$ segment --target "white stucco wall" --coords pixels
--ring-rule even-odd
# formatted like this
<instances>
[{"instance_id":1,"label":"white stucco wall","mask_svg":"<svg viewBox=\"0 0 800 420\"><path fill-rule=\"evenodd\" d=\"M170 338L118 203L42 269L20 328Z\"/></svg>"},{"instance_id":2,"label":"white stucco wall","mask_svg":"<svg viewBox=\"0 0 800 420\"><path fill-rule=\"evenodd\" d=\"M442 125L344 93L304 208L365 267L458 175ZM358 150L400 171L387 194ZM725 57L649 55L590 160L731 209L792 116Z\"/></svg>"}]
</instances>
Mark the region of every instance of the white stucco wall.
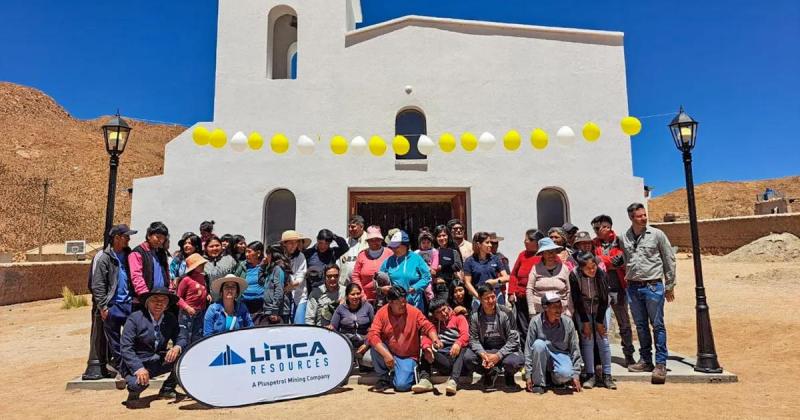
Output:
<instances>
[{"instance_id":1,"label":"white stucco wall","mask_svg":"<svg viewBox=\"0 0 800 420\"><path fill-rule=\"evenodd\" d=\"M166 222L174 236L197 228L202 220L215 219L217 232L243 233L248 239L261 237L264 198L275 188L289 188L297 198L297 228L310 236L324 226L344 235L348 208L348 188L405 189L450 188L468 190L469 231L492 230L508 238L500 249L512 256L522 249L523 231L536 225L536 196L543 187L556 186L567 193L571 222L586 229L591 218L600 213L612 215L620 231L628 225L625 208L631 201L644 201L642 179L633 176L629 139L619 131L619 119L628 114L622 33L532 30L512 25L483 26L460 22L422 20L417 24L386 25L379 36L371 28L347 32L347 0L299 0L280 2L298 11L298 80L269 80L266 76L266 16L277 2L265 0L221 0L220 5L216 92L214 121L198 124L222 128L228 133L259 131L268 140L274 132L283 132L293 141L302 133L322 140L313 156L299 156L293 146L286 155L274 155L266 144L262 151L237 153L228 148L220 150L196 147L191 139L191 128L166 145L164 176L135 180L131 224L141 232L152 219ZM391 141L397 111L414 106L426 113L428 132L435 140L443 132L491 132L500 140L505 132L514 128L523 134L523 147L513 154L504 150L500 142L495 150L429 155L427 172L394 170L395 156L333 156L327 144L335 133L346 137L380 135ZM591 144L579 138L574 145L559 144L554 132L562 125L571 125L580 138L580 128L590 119L603 128L601 140ZM545 151L532 150L528 138L531 130L540 126L550 134L550 145ZM413 86L413 94L404 92L405 85Z\"/></svg>"}]
</instances>

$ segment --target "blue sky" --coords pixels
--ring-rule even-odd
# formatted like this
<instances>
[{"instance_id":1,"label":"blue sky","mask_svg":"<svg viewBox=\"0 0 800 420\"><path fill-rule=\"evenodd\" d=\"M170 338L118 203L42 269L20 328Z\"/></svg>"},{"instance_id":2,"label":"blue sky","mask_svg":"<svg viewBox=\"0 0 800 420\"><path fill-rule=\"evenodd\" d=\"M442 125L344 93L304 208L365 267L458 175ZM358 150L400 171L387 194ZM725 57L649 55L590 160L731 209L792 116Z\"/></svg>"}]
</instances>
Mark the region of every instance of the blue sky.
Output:
<instances>
[{"instance_id":1,"label":"blue sky","mask_svg":"<svg viewBox=\"0 0 800 420\"><path fill-rule=\"evenodd\" d=\"M695 181L756 179L800 174L800 153L797 149L800 114L800 0L747 1L743 0L674 1L508 0L501 1L453 0L363 0L364 26L409 14L620 31L624 31L630 114L643 116L676 111L681 104L701 123L695 157ZM0 80L34 86L52 96L77 118L91 118L121 109L124 114L147 119L188 124L211 119L214 88L216 0L146 0L119 2L33 0L21 1L3 0L0 4L1 27ZM683 186L682 166L666 127L671 115L645 119L642 134L633 138L634 172L661 194Z\"/></svg>"}]
</instances>

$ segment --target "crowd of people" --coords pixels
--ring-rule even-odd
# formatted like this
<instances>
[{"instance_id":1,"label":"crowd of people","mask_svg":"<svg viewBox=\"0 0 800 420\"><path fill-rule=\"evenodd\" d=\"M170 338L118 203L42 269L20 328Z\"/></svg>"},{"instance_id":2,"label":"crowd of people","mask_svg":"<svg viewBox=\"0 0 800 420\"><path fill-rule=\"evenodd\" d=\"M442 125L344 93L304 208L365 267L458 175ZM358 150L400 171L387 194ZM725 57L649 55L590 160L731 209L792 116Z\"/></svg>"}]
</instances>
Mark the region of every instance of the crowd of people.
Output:
<instances>
[{"instance_id":1,"label":"crowd of people","mask_svg":"<svg viewBox=\"0 0 800 420\"><path fill-rule=\"evenodd\" d=\"M461 377L480 373L482 387L493 388L501 374L506 389L519 390L514 378L522 370L527 390L538 395L553 387L567 387L577 391L597 387L617 389L611 373L611 353L608 334L612 311L618 324L625 365L631 372L652 372L652 383L665 383L667 348L663 315L664 303L674 300L675 258L666 234L648 224L645 206L634 202L627 209L632 226L618 236L608 215L599 215L590 222L595 236L569 223L543 231L530 228L522 239L525 249L512 261L497 249L503 238L492 232L478 231L467 241L465 223L457 219L418 233L418 249L412 251L409 233L392 228L385 237L380 228L355 215L349 219L346 239L325 228L318 232L315 243L297 231L284 231L278 243L247 242L242 235L215 235L213 221L202 222L198 233L186 232L179 238L177 251L169 253L169 229L161 222L150 223L142 243L129 249L130 236L138 232L117 224L108 233L108 246L93 259L90 282L97 325L104 368L101 376L113 376L110 366L128 386L128 402L137 401L153 376L170 372L183 349L204 336L255 326L296 323L331 328L352 342L357 368L363 372L375 371L379 379L373 390L428 392L435 388L430 379L434 372L448 376L444 393L456 395ZM172 372L159 391L160 397L175 398L176 379ZM635 360L630 315L638 334L639 360Z\"/></svg>"}]
</instances>

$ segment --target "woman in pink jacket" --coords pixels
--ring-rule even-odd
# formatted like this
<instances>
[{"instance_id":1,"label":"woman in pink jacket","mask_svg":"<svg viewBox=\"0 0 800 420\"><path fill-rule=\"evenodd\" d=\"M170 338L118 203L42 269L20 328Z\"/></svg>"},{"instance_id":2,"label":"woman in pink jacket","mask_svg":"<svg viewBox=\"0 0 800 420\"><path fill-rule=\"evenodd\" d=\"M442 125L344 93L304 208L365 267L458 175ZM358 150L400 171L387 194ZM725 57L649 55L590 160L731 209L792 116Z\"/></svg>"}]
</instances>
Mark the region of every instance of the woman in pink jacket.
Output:
<instances>
[{"instance_id":1,"label":"woman in pink jacket","mask_svg":"<svg viewBox=\"0 0 800 420\"><path fill-rule=\"evenodd\" d=\"M357 257L353 271L351 274L351 282L359 284L362 288L364 293L365 299L374 305L377 297L374 275L378 272L383 262L393 254L391 250L383 246L383 237L379 226L370 226L367 230L367 238L368 248L360 252Z\"/></svg>"}]
</instances>

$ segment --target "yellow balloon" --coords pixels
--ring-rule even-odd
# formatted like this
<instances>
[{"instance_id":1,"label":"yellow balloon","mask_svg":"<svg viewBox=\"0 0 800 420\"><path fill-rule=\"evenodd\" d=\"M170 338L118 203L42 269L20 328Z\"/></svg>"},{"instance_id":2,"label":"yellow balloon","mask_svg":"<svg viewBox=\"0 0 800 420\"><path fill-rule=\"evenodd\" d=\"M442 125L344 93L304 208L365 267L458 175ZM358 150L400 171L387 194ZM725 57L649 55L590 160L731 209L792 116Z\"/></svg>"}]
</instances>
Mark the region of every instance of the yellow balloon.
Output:
<instances>
[{"instance_id":1,"label":"yellow balloon","mask_svg":"<svg viewBox=\"0 0 800 420\"><path fill-rule=\"evenodd\" d=\"M461 142L462 146L466 151L471 152L475 150L478 144L478 140L476 136L470 132L466 132L461 135Z\"/></svg>"},{"instance_id":2,"label":"yellow balloon","mask_svg":"<svg viewBox=\"0 0 800 420\"><path fill-rule=\"evenodd\" d=\"M516 151L520 147L521 143L521 137L519 133L515 130L510 130L512 131L507 132L503 138L504 146L507 150L512 151Z\"/></svg>"},{"instance_id":3,"label":"yellow balloon","mask_svg":"<svg viewBox=\"0 0 800 420\"><path fill-rule=\"evenodd\" d=\"M628 117L623 118L620 123L622 131L626 134L630 136L635 136L641 131L642 125L639 119L631 116L626 116Z\"/></svg>"},{"instance_id":4,"label":"yellow balloon","mask_svg":"<svg viewBox=\"0 0 800 420\"><path fill-rule=\"evenodd\" d=\"M210 139L210 132L206 128L202 126L198 126L193 130L192 137L194 142L199 146L204 146L208 144Z\"/></svg>"},{"instance_id":5,"label":"yellow balloon","mask_svg":"<svg viewBox=\"0 0 800 420\"><path fill-rule=\"evenodd\" d=\"M546 148L548 144L548 135L543 129L537 128L531 133L530 140L533 148L538 150L542 150Z\"/></svg>"},{"instance_id":6,"label":"yellow balloon","mask_svg":"<svg viewBox=\"0 0 800 420\"><path fill-rule=\"evenodd\" d=\"M409 152L410 148L410 143L407 138L401 135L398 135L393 138L392 145L393 149L396 155L403 156Z\"/></svg>"},{"instance_id":7,"label":"yellow balloon","mask_svg":"<svg viewBox=\"0 0 800 420\"><path fill-rule=\"evenodd\" d=\"M341 155L346 153L348 148L348 144L347 139L339 135L337 135L332 138L330 145L332 152L337 155Z\"/></svg>"},{"instance_id":8,"label":"yellow balloon","mask_svg":"<svg viewBox=\"0 0 800 420\"><path fill-rule=\"evenodd\" d=\"M381 156L387 151L387 146L384 140L379 136L376 135L371 137L368 143L368 147L372 155L377 156Z\"/></svg>"},{"instance_id":9,"label":"yellow balloon","mask_svg":"<svg viewBox=\"0 0 800 420\"><path fill-rule=\"evenodd\" d=\"M215 148L220 148L224 147L227 141L226 133L222 129L216 128L210 133L209 141L210 145Z\"/></svg>"},{"instance_id":10,"label":"yellow balloon","mask_svg":"<svg viewBox=\"0 0 800 420\"><path fill-rule=\"evenodd\" d=\"M589 142L593 142L599 139L601 135L601 131L599 126L593 122L587 122L584 126L582 132L584 138Z\"/></svg>"},{"instance_id":11,"label":"yellow balloon","mask_svg":"<svg viewBox=\"0 0 800 420\"><path fill-rule=\"evenodd\" d=\"M249 147L253 150L259 150L263 147L264 141L261 135L257 132L252 132L248 137L247 143Z\"/></svg>"},{"instance_id":12,"label":"yellow balloon","mask_svg":"<svg viewBox=\"0 0 800 420\"><path fill-rule=\"evenodd\" d=\"M446 153L449 153L455 150L457 144L456 139L454 135L450 133L445 133L440 136L439 142L439 146L442 151Z\"/></svg>"},{"instance_id":13,"label":"yellow balloon","mask_svg":"<svg viewBox=\"0 0 800 420\"><path fill-rule=\"evenodd\" d=\"M282 154L289 150L289 140L285 135L281 133L277 133L272 137L270 146L273 152L277 154Z\"/></svg>"}]
</instances>

